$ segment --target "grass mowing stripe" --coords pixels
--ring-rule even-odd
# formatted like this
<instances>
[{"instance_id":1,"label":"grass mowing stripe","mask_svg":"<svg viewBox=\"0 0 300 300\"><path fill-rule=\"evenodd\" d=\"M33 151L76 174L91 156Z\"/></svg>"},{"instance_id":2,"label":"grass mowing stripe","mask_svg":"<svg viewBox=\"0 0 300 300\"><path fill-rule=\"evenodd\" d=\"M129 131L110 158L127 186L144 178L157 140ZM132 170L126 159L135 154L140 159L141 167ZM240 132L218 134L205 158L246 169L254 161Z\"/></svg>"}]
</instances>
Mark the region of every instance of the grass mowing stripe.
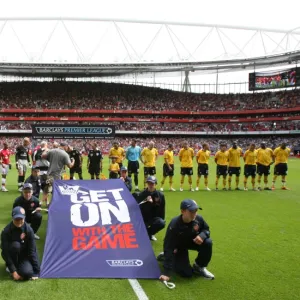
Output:
<instances>
[{"instance_id":1,"label":"grass mowing stripe","mask_svg":"<svg viewBox=\"0 0 300 300\"><path fill-rule=\"evenodd\" d=\"M143 289L139 283L136 279L128 279L129 282L136 295L139 300L147 300L149 299L145 293Z\"/></svg>"}]
</instances>

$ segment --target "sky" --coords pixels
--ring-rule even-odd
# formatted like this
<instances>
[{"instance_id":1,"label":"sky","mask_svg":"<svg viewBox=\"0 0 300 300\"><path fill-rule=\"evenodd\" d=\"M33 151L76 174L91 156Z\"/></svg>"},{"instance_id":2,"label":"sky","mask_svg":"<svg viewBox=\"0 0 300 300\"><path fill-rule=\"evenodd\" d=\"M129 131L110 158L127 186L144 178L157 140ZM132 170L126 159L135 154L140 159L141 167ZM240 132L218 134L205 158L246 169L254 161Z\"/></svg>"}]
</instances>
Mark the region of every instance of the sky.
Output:
<instances>
[{"instance_id":1,"label":"sky","mask_svg":"<svg viewBox=\"0 0 300 300\"><path fill-rule=\"evenodd\" d=\"M130 19L161 21L215 24L293 30L300 30L300 1L291 0L287 2L254 0L250 1L222 0L199 1L191 0L156 0L148 1L126 0L121 1L115 0L105 1L99 0L71 1L63 0L41 1L29 0L25 1L9 0L0 0L0 19L24 17L36 18L63 17ZM23 60L34 60L44 62L51 60L55 62L79 62L78 53L62 24L59 24L46 48L44 46L55 25L54 21L37 27L36 23L27 27L22 22L6 25L0 36L0 61ZM85 25L67 25L72 35L76 40L85 57L94 57L92 62L101 61L107 55L107 62L118 62L123 59L129 61L130 56L126 58L125 48L120 39L117 45L112 40L120 34L115 28L102 26L88 34ZM148 61L174 61L178 60L177 54L166 28L162 29L160 39L155 40L156 44L144 54L144 59ZM138 38L131 45L141 57L148 42L146 38L153 36L159 27L153 25L149 33L145 34L147 26L131 25L126 24L121 28L126 37L131 41L131 35L135 33ZM184 57L189 56L183 48L183 43L189 50L195 48L207 32L204 28L201 32L188 35L183 31L178 30L176 34L182 41L182 45L177 40L177 47ZM196 53L195 58L205 60L209 58L204 55L210 54L212 58L217 59L218 55L212 51L223 48L217 37L218 32L214 31L210 37L211 41L208 48L202 49L203 53ZM215 75L202 75L201 79L192 79L192 83L205 82L209 83L215 81ZM241 81L247 81L247 76L235 73L231 75L232 82ZM168 80L168 82L182 83L182 74L173 74ZM236 53L237 49L227 40L226 46L229 55ZM249 55L254 56L258 53L254 42ZM162 82L158 74L156 79L149 75L149 80ZM227 75L220 75L219 80L228 80ZM260 36L256 35L256 43L261 43ZM243 39L243 34L236 36L238 40ZM66 49L64 54L59 53L62 47ZM97 35L98 31L100 36L105 36L102 40ZM67 46L60 47L65 41ZM0 20L0 33L1 25L5 22ZM163 44L169 42L169 48ZM106 47L110 42L112 48ZM193 27L188 31L193 33ZM191 74L196 77L201 74ZM130 45L126 44L128 50ZM227 39L223 36L223 41Z\"/></svg>"},{"instance_id":2,"label":"sky","mask_svg":"<svg viewBox=\"0 0 300 300\"><path fill-rule=\"evenodd\" d=\"M299 19L300 1L292 0L286 2L262 0L243 1L231 0L212 0L208 1L198 0L153 0L149 1L139 0L112 0L108 1L98 0L94 1L88 0L83 1L73 0L71 1L63 0L41 1L31 0L22 1L10 0L1 0L0 17L29 16L37 16L41 17L54 16L61 16L110 18L143 19L191 22L212 23L221 24L291 29L300 26Z\"/></svg>"}]
</instances>

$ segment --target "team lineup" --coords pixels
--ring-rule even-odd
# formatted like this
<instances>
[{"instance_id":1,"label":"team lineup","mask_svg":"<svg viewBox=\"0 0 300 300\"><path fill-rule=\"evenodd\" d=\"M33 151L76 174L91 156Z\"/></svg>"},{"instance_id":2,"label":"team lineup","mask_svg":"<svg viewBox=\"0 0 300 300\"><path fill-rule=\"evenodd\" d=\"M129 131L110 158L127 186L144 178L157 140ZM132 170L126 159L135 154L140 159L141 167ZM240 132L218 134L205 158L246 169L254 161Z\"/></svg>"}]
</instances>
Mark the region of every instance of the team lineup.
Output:
<instances>
[{"instance_id":1,"label":"team lineup","mask_svg":"<svg viewBox=\"0 0 300 300\"><path fill-rule=\"evenodd\" d=\"M18 189L22 194L14 201L12 215L13 220L3 231L1 235L2 245L2 256L9 272L14 280L35 279L39 277L40 268L33 240L39 240L37 233L42 223L42 204L51 205L48 197L52 190L54 180L64 179L75 180L75 175L82 179L83 154L66 143L53 143L52 149L48 149L48 143L44 140L30 153L30 138L24 138L23 143L17 147L15 153L16 167L18 171ZM133 188L131 176L134 177L135 190L133 196L138 203L148 236L151 241L157 241L155 235L166 227L166 201L163 193L166 180L169 176L169 189L173 192L177 191L173 188L174 166L174 147L171 143L164 152L163 177L157 190L156 167L158 152L153 141L149 142L147 147L141 148L133 138L130 145L126 150L120 146L118 142L114 142L108 154L110 161L108 169L109 173L109 179L121 179L130 192ZM215 275L206 269L211 260L213 243L211 239L209 226L205 221L202 216L197 214L200 207L193 199L183 199L180 205L181 214L173 218L167 227L163 245L163 252L156 258L163 263L163 270L159 278L167 285L173 270L183 277L192 277L195 273L208 279L214 279ZM219 150L215 153L216 173L215 190L219 190L219 181L222 177L222 190L232 190L232 176L235 175L235 190L240 190L239 185L241 170L241 156L244 160L244 190L248 191L247 182L250 176L253 191L275 189L277 175L282 177L282 189L286 190L287 161L291 150L283 143L273 151L262 142L259 149L252 143L244 153L235 141L229 149L226 143L221 142ZM208 184L210 151L209 144L204 143L197 154L185 141L178 153L180 165L180 192L182 192L185 178L187 176L190 192L199 191L201 177L204 176L204 189L210 191ZM97 145L93 144L87 155L87 168L91 180L98 179L106 179L103 173L103 156ZM26 228L30 240L28 253L34 253L20 263L20 242L8 246L13 231L18 235L21 228ZM0 152L2 180L2 191L7 193L6 182L8 171L11 167L10 158L11 153L6 142ZM140 192L138 178L140 162L144 165L144 190ZM198 165L197 170L196 189L193 188L193 160L195 156ZM188 250L193 250L198 252L194 265L190 266ZM268 185L271 164L274 164L274 175L271 189ZM31 167L31 175L26 179L26 170ZM126 158L128 162L127 167L122 164ZM41 192L43 195L42 202L38 201ZM65 168L70 169L67 179ZM25 238L21 233L21 243ZM264 187L260 186L263 177Z\"/></svg>"},{"instance_id":2,"label":"team lineup","mask_svg":"<svg viewBox=\"0 0 300 300\"><path fill-rule=\"evenodd\" d=\"M281 175L282 189L286 189L286 179L288 168L287 163L291 150L283 143L273 151L263 141L258 149L255 144L251 144L245 152L234 142L230 148L224 143L220 143L220 149L215 154L214 159L216 166L215 190L219 190L219 182L222 178L222 190L232 190L232 179L235 174L235 189L240 190L241 163L240 158L244 159L244 173L243 190L248 191L248 178L251 177L252 190L268 190L275 189L276 178ZM108 154L110 161L109 170L109 179L128 178L130 189L132 189L131 177L133 176L135 191L139 191L139 179L140 161L144 166L143 170L145 189L147 177L156 175L156 163L158 156L158 151L155 147L154 142L150 141L147 147L142 149L137 144L137 140L132 140L131 144L126 150L120 146L118 142L114 142ZM38 184L44 192L43 200L47 201L47 175L51 175L51 166L45 155L49 149L45 141L35 148L30 155L30 142L29 138L24 138L23 144L18 146L15 151L16 168L18 172L18 190L22 191L27 171L33 164L31 176L40 178ZM178 154L180 165L180 191L182 191L186 175L190 191L199 190L201 177L204 177L204 190L211 191L208 185L209 171L208 163L211 155L208 144L204 143L197 153L184 142ZM76 149L65 143L53 143L53 148L60 148L66 151L72 163L68 177L64 169L58 177L73 180L76 173L82 180L83 155ZM103 158L101 151L97 148L97 144L94 144L87 154L87 169L90 175L90 179L105 179L102 166ZM169 177L169 191L176 191L173 186L174 166L174 152L173 145L169 144L163 155L164 161L159 190L163 191L167 177ZM13 152L8 148L8 144L4 143L3 148L0 152L0 160L2 179L2 191L7 193L6 180L11 166L10 157ZM195 156L197 164L196 188L193 188L193 160ZM270 166L274 163L274 174L271 187L269 185ZM128 167L124 166L124 159L128 159ZM124 177L121 173L129 175Z\"/></svg>"}]
</instances>

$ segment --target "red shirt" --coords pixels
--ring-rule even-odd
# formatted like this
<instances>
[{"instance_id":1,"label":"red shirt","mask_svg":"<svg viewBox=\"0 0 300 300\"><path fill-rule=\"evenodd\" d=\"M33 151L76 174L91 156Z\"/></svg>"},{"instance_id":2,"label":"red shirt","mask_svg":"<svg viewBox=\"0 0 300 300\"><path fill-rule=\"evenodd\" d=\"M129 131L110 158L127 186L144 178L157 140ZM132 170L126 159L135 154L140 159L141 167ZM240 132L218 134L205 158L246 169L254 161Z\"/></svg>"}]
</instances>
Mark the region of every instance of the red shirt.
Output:
<instances>
[{"instance_id":1,"label":"red shirt","mask_svg":"<svg viewBox=\"0 0 300 300\"><path fill-rule=\"evenodd\" d=\"M9 158L11 153L9 149L2 149L0 152L0 161L1 159L3 164L8 164L6 165L10 164L10 160Z\"/></svg>"}]
</instances>

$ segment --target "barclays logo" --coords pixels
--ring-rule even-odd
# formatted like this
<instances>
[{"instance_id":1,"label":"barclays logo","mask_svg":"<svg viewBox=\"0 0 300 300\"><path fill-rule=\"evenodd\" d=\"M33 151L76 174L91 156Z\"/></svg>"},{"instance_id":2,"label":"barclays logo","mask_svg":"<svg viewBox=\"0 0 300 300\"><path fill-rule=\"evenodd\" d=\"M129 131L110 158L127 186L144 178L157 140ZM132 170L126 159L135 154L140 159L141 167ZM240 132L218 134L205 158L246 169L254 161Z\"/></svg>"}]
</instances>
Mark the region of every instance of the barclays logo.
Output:
<instances>
[{"instance_id":1,"label":"barclays logo","mask_svg":"<svg viewBox=\"0 0 300 300\"><path fill-rule=\"evenodd\" d=\"M138 259L131 259L127 260L106 260L109 266L114 267L141 267L143 265L143 261Z\"/></svg>"}]
</instances>

